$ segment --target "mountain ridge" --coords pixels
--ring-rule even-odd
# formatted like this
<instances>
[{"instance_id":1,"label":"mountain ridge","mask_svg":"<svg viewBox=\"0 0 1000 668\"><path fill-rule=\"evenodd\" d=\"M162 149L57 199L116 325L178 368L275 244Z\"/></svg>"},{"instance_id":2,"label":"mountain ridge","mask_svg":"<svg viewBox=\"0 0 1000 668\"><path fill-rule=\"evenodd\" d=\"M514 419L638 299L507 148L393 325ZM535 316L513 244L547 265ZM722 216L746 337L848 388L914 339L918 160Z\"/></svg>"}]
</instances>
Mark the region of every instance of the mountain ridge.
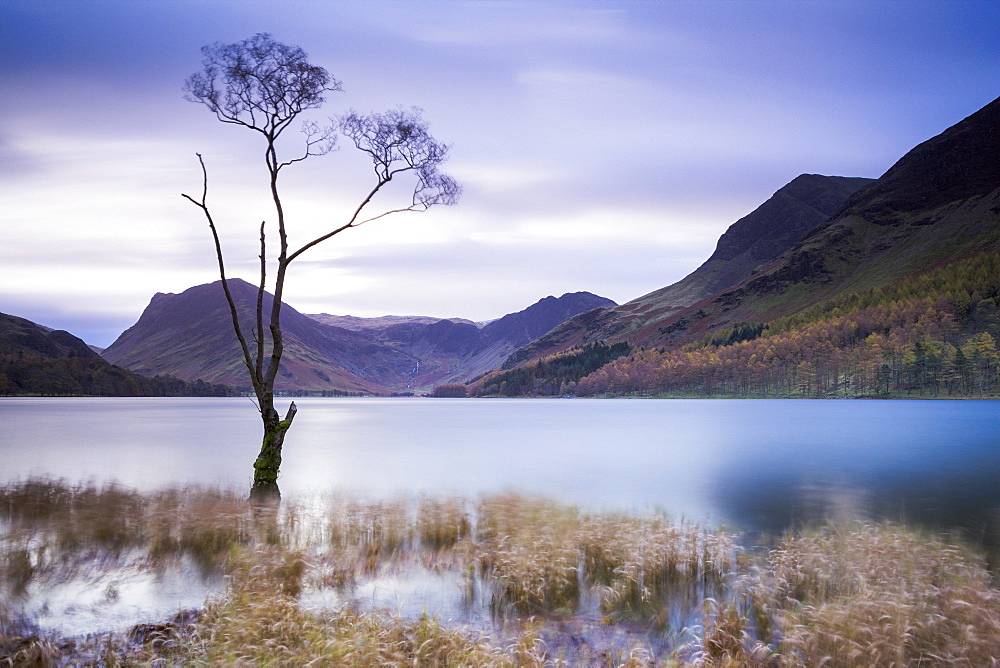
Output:
<instances>
[{"instance_id":1,"label":"mountain ridge","mask_svg":"<svg viewBox=\"0 0 1000 668\"><path fill-rule=\"evenodd\" d=\"M874 181L866 178L802 174L783 186L755 209L732 224L721 236L713 253L706 261L680 281L600 312L566 320L556 329L524 349L516 351L504 364L504 368L510 368L525 361L591 343L627 341L637 330L665 320L695 303L751 276L756 269L772 260L806 236L811 229L821 224L858 190Z\"/></svg>"},{"instance_id":2,"label":"mountain ridge","mask_svg":"<svg viewBox=\"0 0 1000 668\"><path fill-rule=\"evenodd\" d=\"M625 388L648 393L671 389L710 393L709 386L742 395L749 388L783 387L786 393L838 392L842 384L861 394L922 393L930 386L968 394L974 384L981 393L997 384L999 321L997 310L1000 290L993 275L1000 246L1000 98L907 152L882 176L855 191L828 217L779 255L734 285L682 307L628 321L629 310L642 310L632 303L570 320L513 356L507 366L523 370L520 375L532 379L528 387L551 387L543 369L553 364L572 365L573 359L555 359L584 342L627 342L639 349L580 380L581 390L590 393L621 392ZM794 356L795 346L824 350L822 356ZM813 315L800 323L801 331L788 328L805 312ZM762 336L770 337L762 344L750 343ZM473 392L485 391L483 382Z\"/></svg>"},{"instance_id":3,"label":"mountain ridge","mask_svg":"<svg viewBox=\"0 0 1000 668\"><path fill-rule=\"evenodd\" d=\"M879 179L854 194L837 212L788 251L744 283L718 295L703 307L711 314L707 319L715 328L740 320L760 321L787 315L806 304L891 283L919 270L1000 248L1000 98L907 152Z\"/></svg>"},{"instance_id":4,"label":"mountain ridge","mask_svg":"<svg viewBox=\"0 0 1000 668\"><path fill-rule=\"evenodd\" d=\"M339 392L370 394L406 393L426 390L442 383L467 380L501 363L510 353L567 317L586 309L615 303L610 300L583 292L545 298L522 311L499 318L481 327L465 319L436 319L423 316L397 316L369 319L322 314L310 317L285 304L281 311L286 350L275 388L284 391ZM178 295L156 293L137 322L103 352L105 359L145 375L164 374L244 387L248 384L241 353L232 331L231 316L219 281L190 288ZM241 279L229 279L243 329L253 323L257 288ZM274 297L264 292L264 310L269 313ZM265 341L269 341L269 333L265 327Z\"/></svg>"},{"instance_id":5,"label":"mountain ridge","mask_svg":"<svg viewBox=\"0 0 1000 668\"><path fill-rule=\"evenodd\" d=\"M415 392L441 383L462 382L497 367L507 368L586 345L624 343L647 349L679 348L728 332L753 332L758 325L791 316L817 304L888 285L913 275L1000 250L1000 98L910 150L878 179L801 174L722 234L712 255L684 279L619 305L586 292L544 298L524 310L481 325L461 318L439 319L422 316L389 316L373 320L323 314L309 317L286 305L283 318L288 352L278 383L278 389L364 393ZM156 293L137 323L103 352L104 357L147 375L168 373L183 378L204 378L221 383L239 382L245 376L241 355L232 336L229 311L217 281L175 295ZM257 287L233 278L242 323L251 322ZM265 309L272 297L265 293Z\"/></svg>"}]
</instances>

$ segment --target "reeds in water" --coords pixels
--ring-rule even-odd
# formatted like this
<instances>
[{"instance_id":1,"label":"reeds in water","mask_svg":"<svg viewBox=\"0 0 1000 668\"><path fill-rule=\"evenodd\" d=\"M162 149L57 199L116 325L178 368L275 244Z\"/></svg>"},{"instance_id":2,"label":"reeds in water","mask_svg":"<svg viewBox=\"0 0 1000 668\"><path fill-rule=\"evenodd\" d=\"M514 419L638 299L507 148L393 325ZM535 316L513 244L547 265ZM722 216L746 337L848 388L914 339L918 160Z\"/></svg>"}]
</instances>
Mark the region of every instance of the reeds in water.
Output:
<instances>
[{"instance_id":1,"label":"reeds in water","mask_svg":"<svg viewBox=\"0 0 1000 668\"><path fill-rule=\"evenodd\" d=\"M981 558L966 549L892 525L831 526L785 539L768 557L767 565L748 586L753 611L779 652L790 661L819 658L832 666L867 665L946 665L991 666L1000 661L1000 593L995 588Z\"/></svg>"},{"instance_id":2,"label":"reeds in water","mask_svg":"<svg viewBox=\"0 0 1000 668\"><path fill-rule=\"evenodd\" d=\"M437 499L424 497L419 500L417 507L416 530L422 546L432 550L440 550L454 547L461 540L470 536L472 528L471 520L464 500L456 498Z\"/></svg>"},{"instance_id":3,"label":"reeds in water","mask_svg":"<svg viewBox=\"0 0 1000 668\"><path fill-rule=\"evenodd\" d=\"M186 665L361 665L852 666L992 666L1000 660L1000 595L981 557L944 540L892 525L832 525L787 536L767 552L741 553L736 537L656 514L591 513L547 500L511 494L484 497L474 504L455 498L363 501L342 496L261 507L232 492L206 489L169 490L146 494L115 487L76 486L36 479L0 489L0 665L45 661ZM160 569L177 562L193 563L204 576L224 574L225 586L197 613L172 622L140 624L129 634L104 634L87 641L65 641L41 635L17 614L20 602L53 583L102 569ZM366 607L350 598L355 586L388 570L400 576L428 569L466 575L497 624L472 627ZM338 588L340 603L326 610L304 605L311 591Z\"/></svg>"},{"instance_id":4,"label":"reeds in water","mask_svg":"<svg viewBox=\"0 0 1000 668\"><path fill-rule=\"evenodd\" d=\"M576 609L580 594L580 555L577 537L579 517L575 510L544 500L505 495L488 498L479 503L476 535L481 572L492 586L491 609L498 614L508 613L531 614L559 611L569 613Z\"/></svg>"},{"instance_id":5,"label":"reeds in water","mask_svg":"<svg viewBox=\"0 0 1000 668\"><path fill-rule=\"evenodd\" d=\"M735 573L736 549L731 537L721 532L710 532L688 523L677 524L662 515L636 516L606 515L586 518L581 529L581 543L586 577L599 587L602 610L615 620L645 620L664 628L684 622L706 597L719 594L726 579Z\"/></svg>"},{"instance_id":6,"label":"reeds in water","mask_svg":"<svg viewBox=\"0 0 1000 668\"><path fill-rule=\"evenodd\" d=\"M210 603L191 633L185 660L205 665L263 665L284 666L329 665L366 667L373 666L543 666L544 657L533 637L522 637L506 645L499 645L463 629L448 628L426 614L412 620L386 611L364 612L348 607L322 612L305 610L289 592L286 558L275 552L256 550L240 556L236 561L231 583L224 597Z\"/></svg>"}]
</instances>

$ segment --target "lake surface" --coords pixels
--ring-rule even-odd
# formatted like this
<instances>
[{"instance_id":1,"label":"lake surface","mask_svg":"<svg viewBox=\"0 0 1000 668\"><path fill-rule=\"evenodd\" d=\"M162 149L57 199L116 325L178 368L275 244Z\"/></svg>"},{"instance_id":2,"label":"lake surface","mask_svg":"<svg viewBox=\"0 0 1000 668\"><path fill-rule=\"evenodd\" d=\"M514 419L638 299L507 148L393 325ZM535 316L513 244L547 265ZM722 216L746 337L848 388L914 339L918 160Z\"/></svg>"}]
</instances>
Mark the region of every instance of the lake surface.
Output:
<instances>
[{"instance_id":1,"label":"lake surface","mask_svg":"<svg viewBox=\"0 0 1000 668\"><path fill-rule=\"evenodd\" d=\"M287 438L280 486L285 497L342 492L374 500L405 496L457 494L473 501L481 494L514 491L543 496L595 510L665 511L674 517L743 531L748 543L804 522L842 515L889 519L939 529L956 528L997 555L1000 539L1000 401L649 400L441 400L411 399L298 399L299 412ZM64 479L68 484L113 482L142 491L202 485L249 490L251 466L260 444L259 418L250 399L4 398L0 400L0 485L33 477ZM159 571L115 560L67 578L33 583L14 608L41 629L71 636L104 630L125 630L135 623L168 619L177 611L198 606L224 585L220 577L207 577L185 561ZM488 605L469 611L453 576L430 573L390 574L360 584L351 597L374 607L397 607L415 615L427 609L476 624L489 617ZM346 600L338 593L320 589L307 596L310 606L340 605Z\"/></svg>"},{"instance_id":2,"label":"lake surface","mask_svg":"<svg viewBox=\"0 0 1000 668\"><path fill-rule=\"evenodd\" d=\"M538 400L328 399L296 399L300 410L287 438L280 486L285 495L340 490L371 496L455 493L466 496L510 490L539 494L597 509L662 509L677 517L750 531L779 532L791 524L832 513L853 512L932 525L964 527L971 535L996 538L1000 521L1000 401L697 400ZM1 398L0 483L41 475L73 481L113 481L142 490L190 484L248 487L252 462L261 442L259 420L254 404L247 398Z\"/></svg>"}]
</instances>

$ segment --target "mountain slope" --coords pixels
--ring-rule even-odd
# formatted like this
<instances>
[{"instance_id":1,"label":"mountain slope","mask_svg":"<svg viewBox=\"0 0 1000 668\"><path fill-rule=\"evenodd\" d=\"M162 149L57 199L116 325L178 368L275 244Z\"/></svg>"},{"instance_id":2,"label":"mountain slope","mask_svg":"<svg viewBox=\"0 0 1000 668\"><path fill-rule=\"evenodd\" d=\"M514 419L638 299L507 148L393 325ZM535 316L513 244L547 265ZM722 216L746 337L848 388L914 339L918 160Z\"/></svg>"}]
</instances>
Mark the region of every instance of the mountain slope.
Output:
<instances>
[{"instance_id":1,"label":"mountain slope","mask_svg":"<svg viewBox=\"0 0 1000 668\"><path fill-rule=\"evenodd\" d=\"M361 332L382 330L395 325L429 325L444 320L466 324L475 325L472 321L459 318L449 318L445 319L426 316L396 316L392 315L368 318L346 315L334 315L323 313L321 314L308 314L309 317L323 324Z\"/></svg>"},{"instance_id":2,"label":"mountain slope","mask_svg":"<svg viewBox=\"0 0 1000 668\"><path fill-rule=\"evenodd\" d=\"M87 359L99 357L85 342L65 331L48 329L30 321L13 315L0 314L0 353L7 355L36 356L49 358L64 357L79 357Z\"/></svg>"},{"instance_id":3,"label":"mountain slope","mask_svg":"<svg viewBox=\"0 0 1000 668\"><path fill-rule=\"evenodd\" d=\"M416 316L361 319L342 316L312 316L323 322L342 322L373 337L379 342L406 353L416 360L412 378L406 389L425 389L444 383L463 382L499 366L512 352L551 329L567 318L582 312L614 304L611 300L586 292L566 293L560 297L548 296L523 310L492 321L480 328L470 321L461 319L435 320Z\"/></svg>"},{"instance_id":4,"label":"mountain slope","mask_svg":"<svg viewBox=\"0 0 1000 668\"><path fill-rule=\"evenodd\" d=\"M608 309L568 322L531 346L536 348L577 322L577 336L592 336L602 331L643 348L613 361L578 382L573 389L583 394L602 394L679 392L687 395L878 396L922 394L988 396L1000 389L1000 329L998 255L1000 248L1000 99L910 151L879 179L851 195L837 211L791 247L738 284L635 328L624 318L599 320L616 309ZM546 387L546 378L534 377L534 387Z\"/></svg>"},{"instance_id":5,"label":"mountain slope","mask_svg":"<svg viewBox=\"0 0 1000 668\"><path fill-rule=\"evenodd\" d=\"M635 301L648 302L665 301L669 294L680 292L677 287L697 287L684 291L691 295L687 304L675 299L672 303L686 305L732 286L749 277L755 269L776 258L791 247L840 208L848 198L861 188L872 183L872 179L827 176L804 174L795 178L752 212L732 225L719 239L716 250L710 258L690 275L674 286L650 294Z\"/></svg>"},{"instance_id":6,"label":"mountain slope","mask_svg":"<svg viewBox=\"0 0 1000 668\"><path fill-rule=\"evenodd\" d=\"M0 394L93 395L105 396L224 395L227 388L202 385L194 386L168 378L153 379L142 377L108 363L99 356L83 341L65 331L48 329L25 319L0 313Z\"/></svg>"},{"instance_id":7,"label":"mountain slope","mask_svg":"<svg viewBox=\"0 0 1000 668\"><path fill-rule=\"evenodd\" d=\"M468 379L499 364L511 352L566 317L586 309L614 303L586 292L557 298L549 297L517 314L508 315L481 328L466 320L443 320L420 317L395 317L364 319L327 315L305 316L286 304L281 311L286 350L275 389L384 394L428 389L440 383ZM246 387L248 382L239 347L232 330L231 317L220 282L190 288L180 294L156 294L137 322L102 353L106 359L144 375L168 374L187 380L197 379ZM230 285L244 328L252 324L257 288L244 281L231 278ZM269 312L273 297L265 292L264 309ZM350 329L323 322L350 324Z\"/></svg>"},{"instance_id":8,"label":"mountain slope","mask_svg":"<svg viewBox=\"0 0 1000 668\"><path fill-rule=\"evenodd\" d=\"M996 396L1000 390L1000 354L996 345L1000 337L1000 254L982 253L930 271L920 272L885 286L835 298L771 322L719 331L702 341L679 348L643 349L625 359L616 359L579 380L571 389L579 394L671 394L685 396L742 396L826 397L837 396ZM530 387L552 387L544 378Z\"/></svg>"},{"instance_id":9,"label":"mountain slope","mask_svg":"<svg viewBox=\"0 0 1000 668\"><path fill-rule=\"evenodd\" d=\"M193 287L180 294L156 294L135 325L124 332L102 355L107 360L147 376L165 373L187 380L201 379L207 382L225 383L246 388L249 384L238 343L232 331L231 316L221 284L217 282ZM389 384L397 383L408 375L414 361L388 348L378 346L356 332L323 325L285 305L282 312L286 351L275 389L375 393L386 393ZM252 345L251 331L257 288L239 279L230 279L229 283L248 341ZM273 297L265 292L264 300L265 312L269 312ZM265 326L265 340L271 340ZM365 377L358 376L357 371L364 371Z\"/></svg>"},{"instance_id":10,"label":"mountain slope","mask_svg":"<svg viewBox=\"0 0 1000 668\"><path fill-rule=\"evenodd\" d=\"M915 273L983 252L995 252L1000 246L1000 98L952 127L912 149L875 182L855 193L828 221L811 231L803 240L742 284L694 305L674 317L667 328L647 328L637 334L643 346L688 341L709 331L744 321L760 322L788 315L825 299L885 285Z\"/></svg>"},{"instance_id":11,"label":"mountain slope","mask_svg":"<svg viewBox=\"0 0 1000 668\"><path fill-rule=\"evenodd\" d=\"M563 351L571 347L605 340L624 341L641 328L661 321L700 300L739 283L750 276L755 269L779 256L840 208L858 189L871 183L871 179L802 174L781 188L755 210L732 224L719 239L716 250L708 260L682 280L621 305L567 320L558 328L526 349L517 351L505 366L510 367L524 361Z\"/></svg>"}]
</instances>

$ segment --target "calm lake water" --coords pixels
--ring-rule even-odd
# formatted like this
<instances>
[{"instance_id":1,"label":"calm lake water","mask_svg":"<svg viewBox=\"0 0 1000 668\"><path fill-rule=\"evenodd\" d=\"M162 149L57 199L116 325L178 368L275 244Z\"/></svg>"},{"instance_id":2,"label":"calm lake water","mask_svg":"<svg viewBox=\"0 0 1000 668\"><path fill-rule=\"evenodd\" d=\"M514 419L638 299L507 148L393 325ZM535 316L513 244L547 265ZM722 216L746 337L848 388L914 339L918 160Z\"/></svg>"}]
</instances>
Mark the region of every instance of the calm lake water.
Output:
<instances>
[{"instance_id":1,"label":"calm lake water","mask_svg":"<svg viewBox=\"0 0 1000 668\"><path fill-rule=\"evenodd\" d=\"M512 489L600 509L662 509L677 517L751 531L780 531L791 524L832 512L858 512L938 526L960 526L977 535L996 534L1000 518L1000 401L651 400L560 400L304 399L296 400L300 409L286 442L280 485L284 494L343 490L375 496L415 493L476 495ZM41 475L74 481L114 481L143 490L194 483L246 487L260 440L259 418L250 399L9 398L1 400L0 483Z\"/></svg>"},{"instance_id":2,"label":"calm lake water","mask_svg":"<svg viewBox=\"0 0 1000 668\"><path fill-rule=\"evenodd\" d=\"M960 528L966 536L995 551L1000 542L1000 401L584 400L299 399L299 412L287 439L280 486L287 497L341 491L375 499L400 496L458 494L471 500L484 493L511 491L537 494L596 510L663 510L677 518L738 529L752 542L759 533L774 535L796 524L841 514L894 520L937 528ZM143 491L197 485L249 488L250 469L260 444L259 418L250 399L0 398L0 484L36 477L60 478L69 483L114 482ZM186 563L165 572L114 564L67 580L34 584L15 607L41 629L68 635L127 628L137 622L168 619L177 610L196 607L223 586L221 579L205 579ZM377 607L387 605L418 614L427 608L466 621L489 613L465 611L457 583L426 572L401 578L393 574L362 584L352 595ZM314 605L338 605L344 601L328 592L314 592Z\"/></svg>"}]
</instances>

